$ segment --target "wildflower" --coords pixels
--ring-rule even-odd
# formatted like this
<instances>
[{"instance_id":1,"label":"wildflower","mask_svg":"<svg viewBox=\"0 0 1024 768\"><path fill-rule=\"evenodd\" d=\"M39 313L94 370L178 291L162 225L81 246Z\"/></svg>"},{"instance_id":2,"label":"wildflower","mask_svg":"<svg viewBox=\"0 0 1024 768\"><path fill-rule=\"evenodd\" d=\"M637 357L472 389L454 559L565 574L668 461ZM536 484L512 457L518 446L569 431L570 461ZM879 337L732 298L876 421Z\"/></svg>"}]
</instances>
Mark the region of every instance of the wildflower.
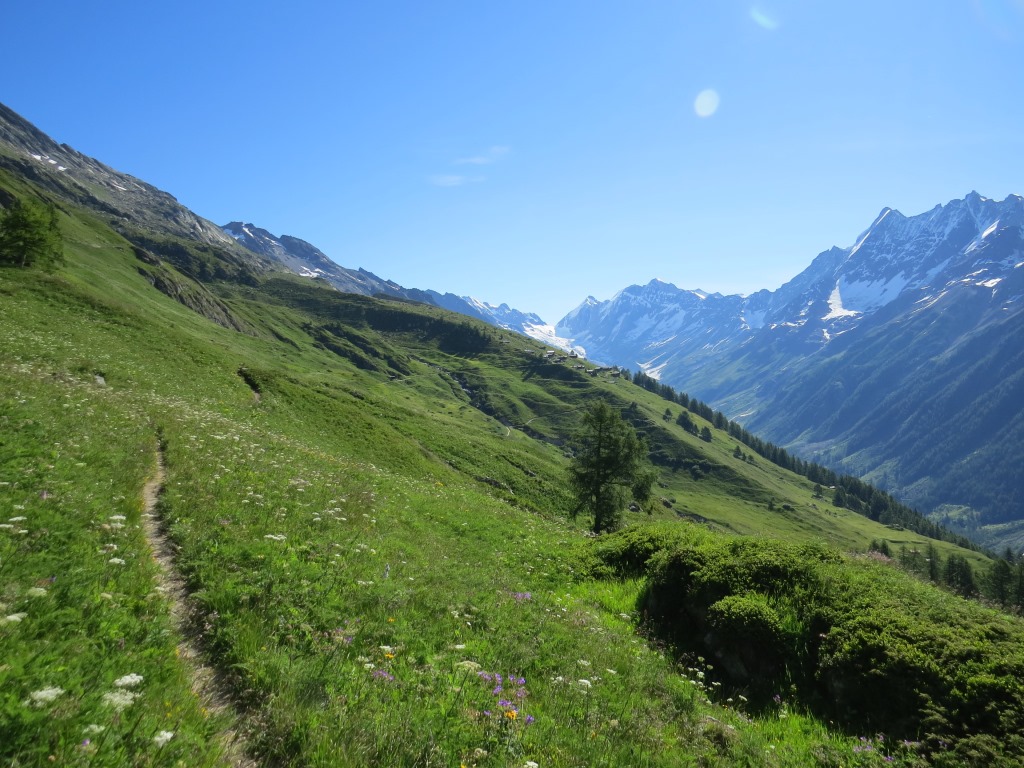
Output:
<instances>
[{"instance_id":1,"label":"wildflower","mask_svg":"<svg viewBox=\"0 0 1024 768\"><path fill-rule=\"evenodd\" d=\"M394 653L394 648L389 645L380 645L378 649L386 653Z\"/></svg>"},{"instance_id":2,"label":"wildflower","mask_svg":"<svg viewBox=\"0 0 1024 768\"><path fill-rule=\"evenodd\" d=\"M378 679L389 681L394 681L394 676L382 669L377 669L372 674L373 678Z\"/></svg>"},{"instance_id":3,"label":"wildflower","mask_svg":"<svg viewBox=\"0 0 1024 768\"><path fill-rule=\"evenodd\" d=\"M581 688L586 689L591 689L592 685L591 681L587 679L581 679L577 681Z\"/></svg>"},{"instance_id":4,"label":"wildflower","mask_svg":"<svg viewBox=\"0 0 1024 768\"><path fill-rule=\"evenodd\" d=\"M162 747L168 743L174 736L174 732L170 731L162 730L153 738L153 740L157 747Z\"/></svg>"},{"instance_id":5,"label":"wildflower","mask_svg":"<svg viewBox=\"0 0 1024 768\"><path fill-rule=\"evenodd\" d=\"M22 621L28 614L23 612L19 612L8 615L1 620L0 619L0 623L17 623Z\"/></svg>"},{"instance_id":6,"label":"wildflower","mask_svg":"<svg viewBox=\"0 0 1024 768\"><path fill-rule=\"evenodd\" d=\"M83 733L91 735L95 735L100 733L104 731L106 727L96 724L90 724L83 728Z\"/></svg>"},{"instance_id":7,"label":"wildflower","mask_svg":"<svg viewBox=\"0 0 1024 768\"><path fill-rule=\"evenodd\" d=\"M375 665L371 662L367 662L363 664L364 669L371 670L375 668Z\"/></svg>"},{"instance_id":8,"label":"wildflower","mask_svg":"<svg viewBox=\"0 0 1024 768\"><path fill-rule=\"evenodd\" d=\"M11 523L24 521L28 518L24 516L17 516L9 519Z\"/></svg>"},{"instance_id":9,"label":"wildflower","mask_svg":"<svg viewBox=\"0 0 1024 768\"><path fill-rule=\"evenodd\" d=\"M509 709L504 712L504 716L510 720L515 721L518 716L517 710L513 709Z\"/></svg>"},{"instance_id":10,"label":"wildflower","mask_svg":"<svg viewBox=\"0 0 1024 768\"><path fill-rule=\"evenodd\" d=\"M131 673L118 679L113 682L113 686L120 688L132 688L144 681L144 676L135 673Z\"/></svg>"},{"instance_id":11,"label":"wildflower","mask_svg":"<svg viewBox=\"0 0 1024 768\"><path fill-rule=\"evenodd\" d=\"M456 664L456 667L470 671L476 671L480 670L480 665L476 662L469 660L465 660Z\"/></svg>"},{"instance_id":12,"label":"wildflower","mask_svg":"<svg viewBox=\"0 0 1024 768\"><path fill-rule=\"evenodd\" d=\"M104 704L106 704L119 712L125 709L133 703L141 694L131 691L122 689L118 689L104 694L102 698Z\"/></svg>"},{"instance_id":13,"label":"wildflower","mask_svg":"<svg viewBox=\"0 0 1024 768\"><path fill-rule=\"evenodd\" d=\"M539 768L539 764L537 762L533 761L526 761L525 765L524 763L524 768Z\"/></svg>"},{"instance_id":14,"label":"wildflower","mask_svg":"<svg viewBox=\"0 0 1024 768\"><path fill-rule=\"evenodd\" d=\"M61 687L50 687L31 692L23 704L30 707L41 708L53 702L65 692Z\"/></svg>"},{"instance_id":15,"label":"wildflower","mask_svg":"<svg viewBox=\"0 0 1024 768\"><path fill-rule=\"evenodd\" d=\"M529 592L516 592L511 596L518 602L528 601L532 600L532 594Z\"/></svg>"},{"instance_id":16,"label":"wildflower","mask_svg":"<svg viewBox=\"0 0 1024 768\"><path fill-rule=\"evenodd\" d=\"M125 565L125 560L121 558L115 557L109 559L108 562L109 564L120 565Z\"/></svg>"},{"instance_id":17,"label":"wildflower","mask_svg":"<svg viewBox=\"0 0 1024 768\"><path fill-rule=\"evenodd\" d=\"M525 724L528 725L532 724L535 720L534 716L528 714L525 718ZM536 763L533 764L536 765Z\"/></svg>"},{"instance_id":18,"label":"wildflower","mask_svg":"<svg viewBox=\"0 0 1024 768\"><path fill-rule=\"evenodd\" d=\"M115 521L122 521L126 520L126 516L117 514L118 515L111 515L108 519Z\"/></svg>"}]
</instances>

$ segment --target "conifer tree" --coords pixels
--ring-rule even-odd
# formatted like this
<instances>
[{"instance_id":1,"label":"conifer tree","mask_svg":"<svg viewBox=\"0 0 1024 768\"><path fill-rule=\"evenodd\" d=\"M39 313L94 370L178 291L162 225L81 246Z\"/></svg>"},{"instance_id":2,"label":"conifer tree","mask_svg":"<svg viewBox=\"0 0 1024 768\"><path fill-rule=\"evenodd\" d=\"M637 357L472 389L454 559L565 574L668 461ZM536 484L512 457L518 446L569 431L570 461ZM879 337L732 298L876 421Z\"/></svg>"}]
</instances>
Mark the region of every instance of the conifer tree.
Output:
<instances>
[{"instance_id":1,"label":"conifer tree","mask_svg":"<svg viewBox=\"0 0 1024 768\"><path fill-rule=\"evenodd\" d=\"M0 263L24 268L35 265L51 269L63 261L63 242L58 224L56 210L52 204L46 204L30 199L16 200L8 207L0 212Z\"/></svg>"},{"instance_id":2,"label":"conifer tree","mask_svg":"<svg viewBox=\"0 0 1024 768\"><path fill-rule=\"evenodd\" d=\"M573 512L573 518L581 511L589 512L594 520L592 528L595 533L615 530L620 525L623 512L631 498L643 506L649 502L656 473L647 461L647 444L627 422L604 401L599 401L584 414L581 429L573 441L574 456L569 468L570 480L577 502Z\"/></svg>"}]
</instances>

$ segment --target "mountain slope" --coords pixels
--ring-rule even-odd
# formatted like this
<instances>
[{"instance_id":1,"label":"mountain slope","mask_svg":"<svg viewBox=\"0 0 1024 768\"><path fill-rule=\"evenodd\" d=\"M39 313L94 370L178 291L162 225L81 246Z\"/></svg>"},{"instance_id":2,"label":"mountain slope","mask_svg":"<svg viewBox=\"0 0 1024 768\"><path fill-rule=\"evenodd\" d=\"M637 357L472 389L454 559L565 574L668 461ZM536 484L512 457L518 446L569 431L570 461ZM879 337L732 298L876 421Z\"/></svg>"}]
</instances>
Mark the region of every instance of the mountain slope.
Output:
<instances>
[{"instance_id":1,"label":"mountain slope","mask_svg":"<svg viewBox=\"0 0 1024 768\"><path fill-rule=\"evenodd\" d=\"M973 194L912 218L886 207L852 247L823 252L798 276L774 292L760 291L747 297L710 295L658 282L627 288L609 302L586 301L558 324L558 332L585 345L593 358L633 366L707 400L754 431L805 455L866 477L984 541L1024 546L1024 537L998 526L1024 519L1024 502L1005 466L992 452L1019 458L1024 448L1016 402L1024 287L1024 198L1014 195L1000 202Z\"/></svg>"},{"instance_id":2,"label":"mountain slope","mask_svg":"<svg viewBox=\"0 0 1024 768\"><path fill-rule=\"evenodd\" d=\"M407 299L437 306L482 320L498 327L545 341L549 328L537 315L512 309L506 303L496 307L469 297L460 297L450 293L442 294L433 290L407 289L390 280L385 280L364 269L352 270L339 265L310 243L292 236L284 235L279 238L256 226L239 222L231 222L222 227L223 231L247 248L274 261L300 276L325 280L340 291L370 296L381 295Z\"/></svg>"}]
</instances>

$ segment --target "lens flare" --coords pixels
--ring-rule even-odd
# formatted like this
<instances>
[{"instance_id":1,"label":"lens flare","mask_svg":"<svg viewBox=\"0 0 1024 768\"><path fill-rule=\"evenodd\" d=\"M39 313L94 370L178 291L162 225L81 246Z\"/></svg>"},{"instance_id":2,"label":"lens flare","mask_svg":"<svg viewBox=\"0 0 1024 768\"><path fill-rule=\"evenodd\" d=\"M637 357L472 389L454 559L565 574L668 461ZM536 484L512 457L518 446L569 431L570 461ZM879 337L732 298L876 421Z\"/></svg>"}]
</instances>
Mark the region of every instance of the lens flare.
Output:
<instances>
[{"instance_id":1,"label":"lens flare","mask_svg":"<svg viewBox=\"0 0 1024 768\"><path fill-rule=\"evenodd\" d=\"M706 118L712 116L717 110L719 106L720 100L719 94L713 89L705 89L698 94L694 102L694 109L697 115L702 118Z\"/></svg>"}]
</instances>

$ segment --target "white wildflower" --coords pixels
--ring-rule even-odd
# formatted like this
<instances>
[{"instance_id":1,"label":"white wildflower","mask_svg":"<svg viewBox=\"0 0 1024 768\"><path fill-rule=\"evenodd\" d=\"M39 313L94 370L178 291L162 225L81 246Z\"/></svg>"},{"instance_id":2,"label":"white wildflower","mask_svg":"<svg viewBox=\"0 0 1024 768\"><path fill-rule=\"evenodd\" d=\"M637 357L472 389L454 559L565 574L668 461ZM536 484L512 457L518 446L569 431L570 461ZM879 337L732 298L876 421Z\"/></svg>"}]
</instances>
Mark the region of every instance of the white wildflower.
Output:
<instances>
[{"instance_id":1,"label":"white wildflower","mask_svg":"<svg viewBox=\"0 0 1024 768\"><path fill-rule=\"evenodd\" d=\"M121 565L125 565L125 560L121 558L116 557L108 559L108 564Z\"/></svg>"},{"instance_id":2,"label":"white wildflower","mask_svg":"<svg viewBox=\"0 0 1024 768\"><path fill-rule=\"evenodd\" d=\"M96 724L89 724L83 729L83 733L90 735L95 735L103 732L107 727Z\"/></svg>"},{"instance_id":3,"label":"white wildflower","mask_svg":"<svg viewBox=\"0 0 1024 768\"><path fill-rule=\"evenodd\" d=\"M581 679L577 681L581 688L586 689L591 689L592 685L591 681L587 679Z\"/></svg>"},{"instance_id":4,"label":"white wildflower","mask_svg":"<svg viewBox=\"0 0 1024 768\"><path fill-rule=\"evenodd\" d=\"M588 667L592 665L589 661L580 659L582 660L577 661L578 665L582 666L583 667Z\"/></svg>"},{"instance_id":5,"label":"white wildflower","mask_svg":"<svg viewBox=\"0 0 1024 768\"><path fill-rule=\"evenodd\" d=\"M170 731L162 730L153 738L153 740L157 747L162 747L168 743L174 736L174 732Z\"/></svg>"},{"instance_id":6,"label":"white wildflower","mask_svg":"<svg viewBox=\"0 0 1024 768\"><path fill-rule=\"evenodd\" d=\"M109 519L115 521L122 521L126 520L126 516L118 514L114 515L110 515Z\"/></svg>"},{"instance_id":7,"label":"white wildflower","mask_svg":"<svg viewBox=\"0 0 1024 768\"><path fill-rule=\"evenodd\" d=\"M23 702L24 705L37 708L41 708L53 702L65 692L61 687L50 687L34 691L30 693L28 699Z\"/></svg>"},{"instance_id":8,"label":"white wildflower","mask_svg":"<svg viewBox=\"0 0 1024 768\"><path fill-rule=\"evenodd\" d=\"M102 698L104 704L107 704L119 712L125 709L133 703L141 694L131 691L122 689L118 689L104 694Z\"/></svg>"},{"instance_id":9,"label":"white wildflower","mask_svg":"<svg viewBox=\"0 0 1024 768\"><path fill-rule=\"evenodd\" d=\"M0 623L17 623L22 621L28 614L23 612L19 612L8 615L1 620L0 619Z\"/></svg>"},{"instance_id":10,"label":"white wildflower","mask_svg":"<svg viewBox=\"0 0 1024 768\"><path fill-rule=\"evenodd\" d=\"M539 764L537 762L533 761L526 761L525 765L524 763L524 768L539 768Z\"/></svg>"},{"instance_id":11,"label":"white wildflower","mask_svg":"<svg viewBox=\"0 0 1024 768\"><path fill-rule=\"evenodd\" d=\"M17 516L9 519L9 522L13 523L15 522L19 522L27 520L27 517L23 516Z\"/></svg>"},{"instance_id":12,"label":"white wildflower","mask_svg":"<svg viewBox=\"0 0 1024 768\"><path fill-rule=\"evenodd\" d=\"M119 688L131 688L136 686L144 681L144 677L142 675L134 673L130 673L115 680L113 685Z\"/></svg>"},{"instance_id":13,"label":"white wildflower","mask_svg":"<svg viewBox=\"0 0 1024 768\"><path fill-rule=\"evenodd\" d=\"M47 595L47 589L40 587L32 587L27 590L26 594L31 597L41 597Z\"/></svg>"}]
</instances>

